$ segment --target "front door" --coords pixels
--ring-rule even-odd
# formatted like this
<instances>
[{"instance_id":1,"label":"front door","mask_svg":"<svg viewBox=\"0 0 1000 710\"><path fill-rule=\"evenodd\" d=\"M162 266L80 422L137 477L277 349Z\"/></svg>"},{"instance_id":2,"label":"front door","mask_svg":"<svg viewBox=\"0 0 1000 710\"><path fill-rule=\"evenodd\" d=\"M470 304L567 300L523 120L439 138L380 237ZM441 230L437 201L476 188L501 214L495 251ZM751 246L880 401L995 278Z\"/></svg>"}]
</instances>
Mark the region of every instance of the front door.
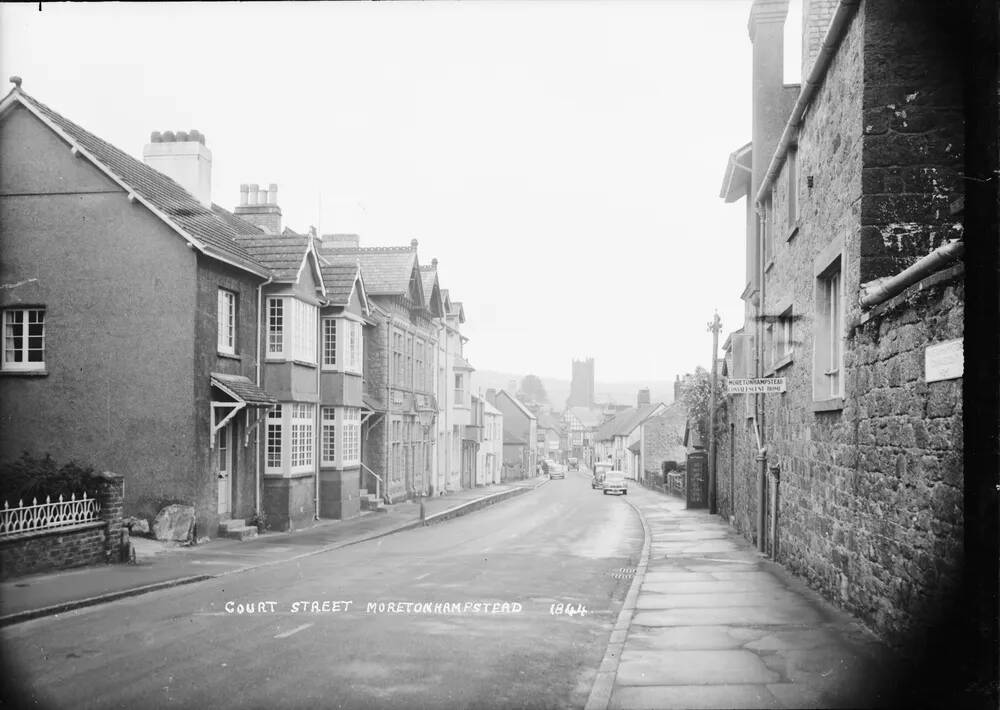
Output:
<instances>
[{"instance_id":1,"label":"front door","mask_svg":"<svg viewBox=\"0 0 1000 710\"><path fill-rule=\"evenodd\" d=\"M216 464L218 487L218 512L221 517L228 517L231 512L232 484L232 477L234 469L233 460L232 431L231 421L219 430L216 451Z\"/></svg>"}]
</instances>

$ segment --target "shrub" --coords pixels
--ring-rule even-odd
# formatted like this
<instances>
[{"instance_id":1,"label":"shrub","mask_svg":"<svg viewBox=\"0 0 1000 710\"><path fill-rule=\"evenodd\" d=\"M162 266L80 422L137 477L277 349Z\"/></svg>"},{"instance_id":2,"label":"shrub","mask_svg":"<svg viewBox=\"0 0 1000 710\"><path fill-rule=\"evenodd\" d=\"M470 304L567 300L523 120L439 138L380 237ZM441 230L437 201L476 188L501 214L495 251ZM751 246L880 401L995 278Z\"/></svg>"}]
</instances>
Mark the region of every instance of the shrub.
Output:
<instances>
[{"instance_id":1,"label":"shrub","mask_svg":"<svg viewBox=\"0 0 1000 710\"><path fill-rule=\"evenodd\" d=\"M47 452L43 457L36 457L25 451L19 459L0 465L0 500L5 500L10 506L16 506L20 500L29 505L34 498L41 502L48 496L56 501L61 494L66 500L73 494L79 496L86 491L88 497L96 496L99 484L91 478L94 468L71 461L60 466Z\"/></svg>"}]
</instances>

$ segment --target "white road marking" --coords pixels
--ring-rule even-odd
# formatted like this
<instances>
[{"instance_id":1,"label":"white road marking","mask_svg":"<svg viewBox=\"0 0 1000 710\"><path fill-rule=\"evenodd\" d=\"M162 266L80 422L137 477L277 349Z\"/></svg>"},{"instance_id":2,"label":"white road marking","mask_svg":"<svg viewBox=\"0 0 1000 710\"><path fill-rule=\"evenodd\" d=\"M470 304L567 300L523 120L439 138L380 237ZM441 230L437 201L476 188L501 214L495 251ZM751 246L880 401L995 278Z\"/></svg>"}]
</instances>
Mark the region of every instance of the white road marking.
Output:
<instances>
[{"instance_id":1,"label":"white road marking","mask_svg":"<svg viewBox=\"0 0 1000 710\"><path fill-rule=\"evenodd\" d=\"M278 634L273 638L278 639L286 638L298 632L308 628L312 626L312 623L307 623L295 628L285 632Z\"/></svg>"}]
</instances>

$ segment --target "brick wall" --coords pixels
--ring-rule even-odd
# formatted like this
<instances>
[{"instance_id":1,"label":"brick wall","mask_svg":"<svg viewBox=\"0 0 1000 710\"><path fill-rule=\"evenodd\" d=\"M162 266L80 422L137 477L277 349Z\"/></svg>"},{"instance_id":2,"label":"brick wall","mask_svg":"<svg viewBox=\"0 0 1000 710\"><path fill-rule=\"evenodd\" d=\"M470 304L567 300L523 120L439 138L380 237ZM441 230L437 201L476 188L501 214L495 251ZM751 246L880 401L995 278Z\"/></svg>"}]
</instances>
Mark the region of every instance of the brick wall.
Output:
<instances>
[{"instance_id":1,"label":"brick wall","mask_svg":"<svg viewBox=\"0 0 1000 710\"><path fill-rule=\"evenodd\" d=\"M107 562L119 562L120 558L124 486L122 475L105 472L94 475L99 481L97 499L101 507L98 521L65 528L27 533L0 540L0 578L4 579L42 572Z\"/></svg>"}]
</instances>

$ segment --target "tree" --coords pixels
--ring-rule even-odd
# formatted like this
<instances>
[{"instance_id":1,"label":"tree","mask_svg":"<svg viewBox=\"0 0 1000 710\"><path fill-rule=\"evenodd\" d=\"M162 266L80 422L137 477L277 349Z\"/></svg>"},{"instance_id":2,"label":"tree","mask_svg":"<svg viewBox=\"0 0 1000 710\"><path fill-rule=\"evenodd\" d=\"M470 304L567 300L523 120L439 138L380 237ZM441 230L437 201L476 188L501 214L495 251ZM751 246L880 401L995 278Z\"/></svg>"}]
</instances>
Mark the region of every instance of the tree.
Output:
<instances>
[{"instance_id":1,"label":"tree","mask_svg":"<svg viewBox=\"0 0 1000 710\"><path fill-rule=\"evenodd\" d=\"M538 376L530 374L522 378L519 387L518 398L531 402L541 404L548 404L548 397L544 386Z\"/></svg>"},{"instance_id":2,"label":"tree","mask_svg":"<svg viewBox=\"0 0 1000 710\"><path fill-rule=\"evenodd\" d=\"M704 441L707 441L711 395L711 374L699 365L696 369L694 374L687 374L683 376L681 384L681 401L688 415L689 420L695 422ZM724 402L724 393L720 381L716 387L717 402Z\"/></svg>"}]
</instances>

